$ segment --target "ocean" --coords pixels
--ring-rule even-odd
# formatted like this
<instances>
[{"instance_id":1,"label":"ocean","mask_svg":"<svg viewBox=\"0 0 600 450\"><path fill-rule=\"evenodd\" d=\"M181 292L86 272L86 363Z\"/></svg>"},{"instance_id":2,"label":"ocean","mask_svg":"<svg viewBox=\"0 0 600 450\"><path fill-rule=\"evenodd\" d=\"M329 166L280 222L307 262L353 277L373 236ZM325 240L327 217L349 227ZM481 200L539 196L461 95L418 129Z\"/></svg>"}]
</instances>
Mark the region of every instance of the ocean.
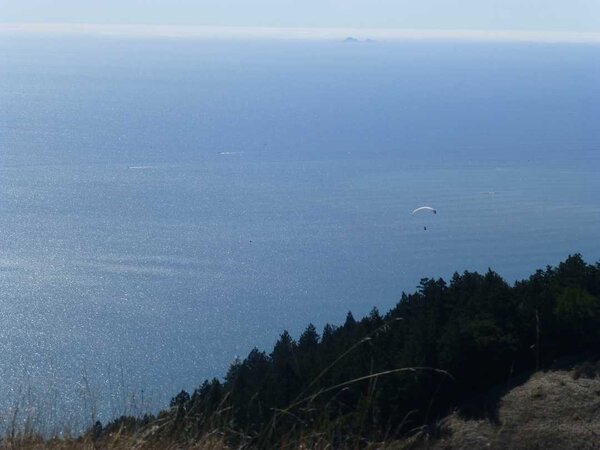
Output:
<instances>
[{"instance_id":1,"label":"ocean","mask_svg":"<svg viewBox=\"0 0 600 450\"><path fill-rule=\"evenodd\" d=\"M584 44L496 43L426 41L400 42L216 41L207 40L16 36L0 37L0 396L0 411L19 409L47 427L85 426L91 419L78 413L83 409L105 421L117 415L156 411L181 389L193 390L205 378L222 377L235 357L243 358L254 346L268 351L284 329L296 336L309 324L341 323L349 310L359 317L376 307L385 312L425 277L449 277L456 271L493 269L512 282L579 251L589 263L600 260L600 46ZM410 215L413 209L425 205L435 207L438 214Z\"/></svg>"}]
</instances>

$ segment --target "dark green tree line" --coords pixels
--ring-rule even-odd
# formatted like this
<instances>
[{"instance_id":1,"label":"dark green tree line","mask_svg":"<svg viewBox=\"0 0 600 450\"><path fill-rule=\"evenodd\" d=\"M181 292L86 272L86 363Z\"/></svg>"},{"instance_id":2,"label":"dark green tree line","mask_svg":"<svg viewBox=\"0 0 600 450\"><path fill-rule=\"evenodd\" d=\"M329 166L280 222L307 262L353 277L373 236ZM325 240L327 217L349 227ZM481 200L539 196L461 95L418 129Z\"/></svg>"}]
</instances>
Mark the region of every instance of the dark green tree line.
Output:
<instances>
[{"instance_id":1,"label":"dark green tree line","mask_svg":"<svg viewBox=\"0 0 600 450\"><path fill-rule=\"evenodd\" d=\"M555 267L539 270L528 278L510 285L490 269L485 275L473 272L455 273L449 281L423 278L415 293L402 295L397 305L383 316L375 309L367 316L357 321L350 312L342 326L326 325L320 335L312 324L295 340L285 331L269 354L255 349L243 360L234 362L223 380L205 381L192 395L182 392L171 402L198 433L215 426L215 416L219 417L221 427L252 438L257 445L270 446L280 444L282 438L325 427L341 440L357 433L371 440L398 436L444 415L454 406L518 374L546 366L559 356L600 348L600 264L589 265L577 253Z\"/></svg>"}]
</instances>

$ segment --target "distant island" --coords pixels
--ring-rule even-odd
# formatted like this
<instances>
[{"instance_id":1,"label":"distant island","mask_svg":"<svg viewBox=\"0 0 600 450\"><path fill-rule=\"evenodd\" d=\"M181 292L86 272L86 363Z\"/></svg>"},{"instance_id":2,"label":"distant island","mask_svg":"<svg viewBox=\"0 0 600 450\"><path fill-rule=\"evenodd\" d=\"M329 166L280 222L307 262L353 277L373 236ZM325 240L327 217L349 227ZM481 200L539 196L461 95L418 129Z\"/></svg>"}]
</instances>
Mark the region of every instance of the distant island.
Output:
<instances>
[{"instance_id":1,"label":"distant island","mask_svg":"<svg viewBox=\"0 0 600 450\"><path fill-rule=\"evenodd\" d=\"M594 438L597 425L578 428L577 421L596 417L600 367L600 263L588 264L577 253L554 267L549 266L511 285L493 271L455 273L450 280L422 278L415 292L402 294L396 306L383 315L375 308L366 316L357 320L350 311L341 326L326 324L320 334L311 323L296 340L285 330L269 353L255 348L245 359L234 361L223 378L203 381L193 393L182 391L173 397L168 408L155 416L121 417L106 425L96 422L85 435L68 442L93 444L95 448L163 448L378 448L393 444L398 448L465 448L537 446L557 448ZM560 428L548 424L565 417ZM527 432L519 424L527 422Z\"/></svg>"},{"instance_id":2,"label":"distant island","mask_svg":"<svg viewBox=\"0 0 600 450\"><path fill-rule=\"evenodd\" d=\"M369 38L362 40L359 39L354 37L346 37L343 41L343 42L348 43L375 43L376 41L372 39Z\"/></svg>"}]
</instances>

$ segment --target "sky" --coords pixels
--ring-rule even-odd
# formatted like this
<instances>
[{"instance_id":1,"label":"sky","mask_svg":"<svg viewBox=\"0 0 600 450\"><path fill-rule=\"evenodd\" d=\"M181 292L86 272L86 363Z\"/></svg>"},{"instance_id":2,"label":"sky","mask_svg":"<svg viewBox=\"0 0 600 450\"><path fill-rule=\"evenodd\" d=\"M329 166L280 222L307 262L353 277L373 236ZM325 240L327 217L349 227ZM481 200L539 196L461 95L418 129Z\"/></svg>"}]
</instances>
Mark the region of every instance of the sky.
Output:
<instances>
[{"instance_id":1,"label":"sky","mask_svg":"<svg viewBox=\"0 0 600 450\"><path fill-rule=\"evenodd\" d=\"M448 29L545 31L600 32L600 0L0 0L0 24L51 23L174 25L252 27L358 28L383 29Z\"/></svg>"}]
</instances>

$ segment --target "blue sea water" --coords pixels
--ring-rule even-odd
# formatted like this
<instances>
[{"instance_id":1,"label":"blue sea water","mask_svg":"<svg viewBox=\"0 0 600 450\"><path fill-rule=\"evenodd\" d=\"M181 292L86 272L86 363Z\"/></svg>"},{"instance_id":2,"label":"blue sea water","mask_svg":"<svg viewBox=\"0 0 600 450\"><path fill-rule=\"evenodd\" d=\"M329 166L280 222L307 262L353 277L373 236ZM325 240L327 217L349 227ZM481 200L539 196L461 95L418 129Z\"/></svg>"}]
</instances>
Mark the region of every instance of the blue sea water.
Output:
<instances>
[{"instance_id":1,"label":"blue sea water","mask_svg":"<svg viewBox=\"0 0 600 450\"><path fill-rule=\"evenodd\" d=\"M180 389L193 389L206 377L223 376L230 362L255 346L268 350L285 328L297 336L307 324L340 323L349 309L359 317L375 306L384 311L396 304L403 291L412 291L421 277L449 277L454 271L495 269L511 282L579 251L590 263L600 259L600 45L429 42L391 43L286 42L34 37L0 37L0 381L0 408L6 412L18 405L45 423L70 423L81 409L96 410L100 418L161 407ZM410 212L422 204L435 207L439 214L414 217Z\"/></svg>"}]
</instances>

